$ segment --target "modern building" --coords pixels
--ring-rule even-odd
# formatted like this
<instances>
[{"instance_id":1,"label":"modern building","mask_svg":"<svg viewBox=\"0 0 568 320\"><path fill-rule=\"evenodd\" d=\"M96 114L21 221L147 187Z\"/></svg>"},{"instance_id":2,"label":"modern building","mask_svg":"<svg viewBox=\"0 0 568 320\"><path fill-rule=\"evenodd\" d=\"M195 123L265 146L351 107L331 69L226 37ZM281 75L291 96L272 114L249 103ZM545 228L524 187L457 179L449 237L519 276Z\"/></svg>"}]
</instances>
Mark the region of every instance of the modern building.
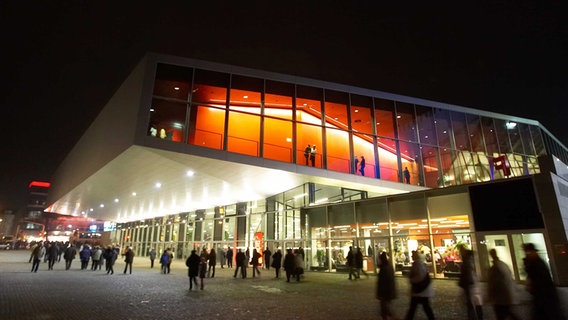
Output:
<instances>
[{"instance_id":1,"label":"modern building","mask_svg":"<svg viewBox=\"0 0 568 320\"><path fill-rule=\"evenodd\" d=\"M568 229L568 149L537 121L346 85L166 55L148 54L125 80L58 169L50 193L48 211L109 221L106 228L110 241L133 247L138 255L145 255L149 248L172 248L180 259L192 249L210 248L219 252L241 248L304 248L306 264L313 271L335 272L344 270L348 247L359 247L365 252L365 269L375 271L375 256L382 251L390 252L399 274L405 273L413 249L424 253L435 277L453 277L460 258L454 254L462 245L475 249L477 269L482 278L489 263L487 251L494 247L504 261L510 265L518 281L524 280L520 247L524 242L534 242L550 266L557 285L568 285L568 276L558 271L568 268L565 254Z\"/></svg>"}]
</instances>

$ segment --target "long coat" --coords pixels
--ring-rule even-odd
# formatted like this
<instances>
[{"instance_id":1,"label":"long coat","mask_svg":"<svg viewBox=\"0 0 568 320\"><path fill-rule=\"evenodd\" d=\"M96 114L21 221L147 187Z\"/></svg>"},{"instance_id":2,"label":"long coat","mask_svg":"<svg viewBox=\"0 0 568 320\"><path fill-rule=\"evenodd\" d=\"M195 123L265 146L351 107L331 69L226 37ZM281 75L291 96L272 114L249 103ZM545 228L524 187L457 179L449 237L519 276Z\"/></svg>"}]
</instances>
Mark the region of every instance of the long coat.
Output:
<instances>
[{"instance_id":1,"label":"long coat","mask_svg":"<svg viewBox=\"0 0 568 320\"><path fill-rule=\"evenodd\" d=\"M187 259L186 261L186 265L188 268L188 276L191 277L197 277L199 269L200 259L200 258L196 253L192 253Z\"/></svg>"},{"instance_id":2,"label":"long coat","mask_svg":"<svg viewBox=\"0 0 568 320\"><path fill-rule=\"evenodd\" d=\"M396 298L396 291L394 277L394 270L390 262L381 264L380 270L378 275L377 290L377 299L382 300L388 301L392 300Z\"/></svg>"},{"instance_id":3,"label":"long coat","mask_svg":"<svg viewBox=\"0 0 568 320\"><path fill-rule=\"evenodd\" d=\"M272 257L272 262L271 266L274 268L278 269L281 268L282 262L282 255L280 251L277 251Z\"/></svg>"}]
</instances>

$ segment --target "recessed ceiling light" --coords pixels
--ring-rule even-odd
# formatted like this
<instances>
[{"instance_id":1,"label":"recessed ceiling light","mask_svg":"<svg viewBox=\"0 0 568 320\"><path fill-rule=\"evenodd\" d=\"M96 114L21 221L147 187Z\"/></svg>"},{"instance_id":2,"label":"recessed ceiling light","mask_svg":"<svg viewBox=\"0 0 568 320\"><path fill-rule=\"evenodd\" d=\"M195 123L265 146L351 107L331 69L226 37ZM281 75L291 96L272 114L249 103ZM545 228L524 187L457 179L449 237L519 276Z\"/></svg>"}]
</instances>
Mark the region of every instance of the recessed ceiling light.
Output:
<instances>
[{"instance_id":1,"label":"recessed ceiling light","mask_svg":"<svg viewBox=\"0 0 568 320\"><path fill-rule=\"evenodd\" d=\"M100 208L104 208L104 204L100 204Z\"/></svg>"},{"instance_id":2,"label":"recessed ceiling light","mask_svg":"<svg viewBox=\"0 0 568 320\"><path fill-rule=\"evenodd\" d=\"M136 192L132 192L132 196L136 196L138 194Z\"/></svg>"},{"instance_id":3,"label":"recessed ceiling light","mask_svg":"<svg viewBox=\"0 0 568 320\"><path fill-rule=\"evenodd\" d=\"M246 95L242 97L245 99L248 99L248 95Z\"/></svg>"},{"instance_id":4,"label":"recessed ceiling light","mask_svg":"<svg viewBox=\"0 0 568 320\"><path fill-rule=\"evenodd\" d=\"M157 188L161 188L162 184L159 182L155 184L156 189Z\"/></svg>"},{"instance_id":5,"label":"recessed ceiling light","mask_svg":"<svg viewBox=\"0 0 568 320\"><path fill-rule=\"evenodd\" d=\"M189 178L190 177L194 175L194 172L192 171L187 171L186 174Z\"/></svg>"},{"instance_id":6,"label":"recessed ceiling light","mask_svg":"<svg viewBox=\"0 0 568 320\"><path fill-rule=\"evenodd\" d=\"M175 88L174 86L174 90L179 91L180 89L180 88L176 86Z\"/></svg>"},{"instance_id":7,"label":"recessed ceiling light","mask_svg":"<svg viewBox=\"0 0 568 320\"><path fill-rule=\"evenodd\" d=\"M118 203L119 201L118 197L117 199L116 197L114 200L115 203Z\"/></svg>"}]
</instances>

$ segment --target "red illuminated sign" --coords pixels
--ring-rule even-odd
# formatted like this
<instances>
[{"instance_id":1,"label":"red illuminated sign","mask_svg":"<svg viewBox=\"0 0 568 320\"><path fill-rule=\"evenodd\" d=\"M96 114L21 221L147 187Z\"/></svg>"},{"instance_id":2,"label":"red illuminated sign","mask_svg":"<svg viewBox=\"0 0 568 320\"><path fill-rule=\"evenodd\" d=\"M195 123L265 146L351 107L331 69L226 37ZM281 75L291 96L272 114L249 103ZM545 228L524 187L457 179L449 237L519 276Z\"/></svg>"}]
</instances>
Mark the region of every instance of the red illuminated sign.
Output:
<instances>
[{"instance_id":1,"label":"red illuminated sign","mask_svg":"<svg viewBox=\"0 0 568 320\"><path fill-rule=\"evenodd\" d=\"M50 187L50 183L49 182L33 181L29 183L29 188L36 187L41 187L48 188Z\"/></svg>"}]
</instances>

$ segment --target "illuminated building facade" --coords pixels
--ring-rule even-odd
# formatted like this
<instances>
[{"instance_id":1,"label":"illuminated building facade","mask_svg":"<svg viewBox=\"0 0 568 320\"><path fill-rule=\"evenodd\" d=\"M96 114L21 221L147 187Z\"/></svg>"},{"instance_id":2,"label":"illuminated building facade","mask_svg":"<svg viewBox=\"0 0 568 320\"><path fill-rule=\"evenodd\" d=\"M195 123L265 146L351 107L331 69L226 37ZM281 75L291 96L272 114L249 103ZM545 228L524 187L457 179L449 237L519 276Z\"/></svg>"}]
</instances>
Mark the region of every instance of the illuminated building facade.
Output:
<instances>
[{"instance_id":1,"label":"illuminated building facade","mask_svg":"<svg viewBox=\"0 0 568 320\"><path fill-rule=\"evenodd\" d=\"M567 281L556 274L558 260L551 253L553 246L566 244L566 232L554 240L548 233L549 222L563 215L559 199L544 212L537 186L541 176L553 175L565 183L554 162L568 163L568 150L537 121L361 88L215 63L149 53L131 73L62 164L56 175L48 211L113 221L117 226L111 237L115 242L132 245L139 255L144 255L150 247L161 249L172 247L180 259L194 248L213 248L220 252L228 247L284 248L303 246L306 250L306 263L312 270L342 271L346 247L359 245L367 256L366 269L375 270L375 255L382 250L391 253L400 273L405 271L410 250L420 250L433 258L436 250L444 257L463 244L480 252L477 262L480 267L487 265L487 248L497 248L514 270L517 280L523 280L518 244L535 241L550 260L557 282ZM495 194L484 192L497 184L508 190L520 190L528 195L516 202L523 204L522 223L506 211L496 230L483 217L497 214L477 205L475 200L490 201ZM451 277L453 273L445 261L431 259L432 272L440 277Z\"/></svg>"}]
</instances>

